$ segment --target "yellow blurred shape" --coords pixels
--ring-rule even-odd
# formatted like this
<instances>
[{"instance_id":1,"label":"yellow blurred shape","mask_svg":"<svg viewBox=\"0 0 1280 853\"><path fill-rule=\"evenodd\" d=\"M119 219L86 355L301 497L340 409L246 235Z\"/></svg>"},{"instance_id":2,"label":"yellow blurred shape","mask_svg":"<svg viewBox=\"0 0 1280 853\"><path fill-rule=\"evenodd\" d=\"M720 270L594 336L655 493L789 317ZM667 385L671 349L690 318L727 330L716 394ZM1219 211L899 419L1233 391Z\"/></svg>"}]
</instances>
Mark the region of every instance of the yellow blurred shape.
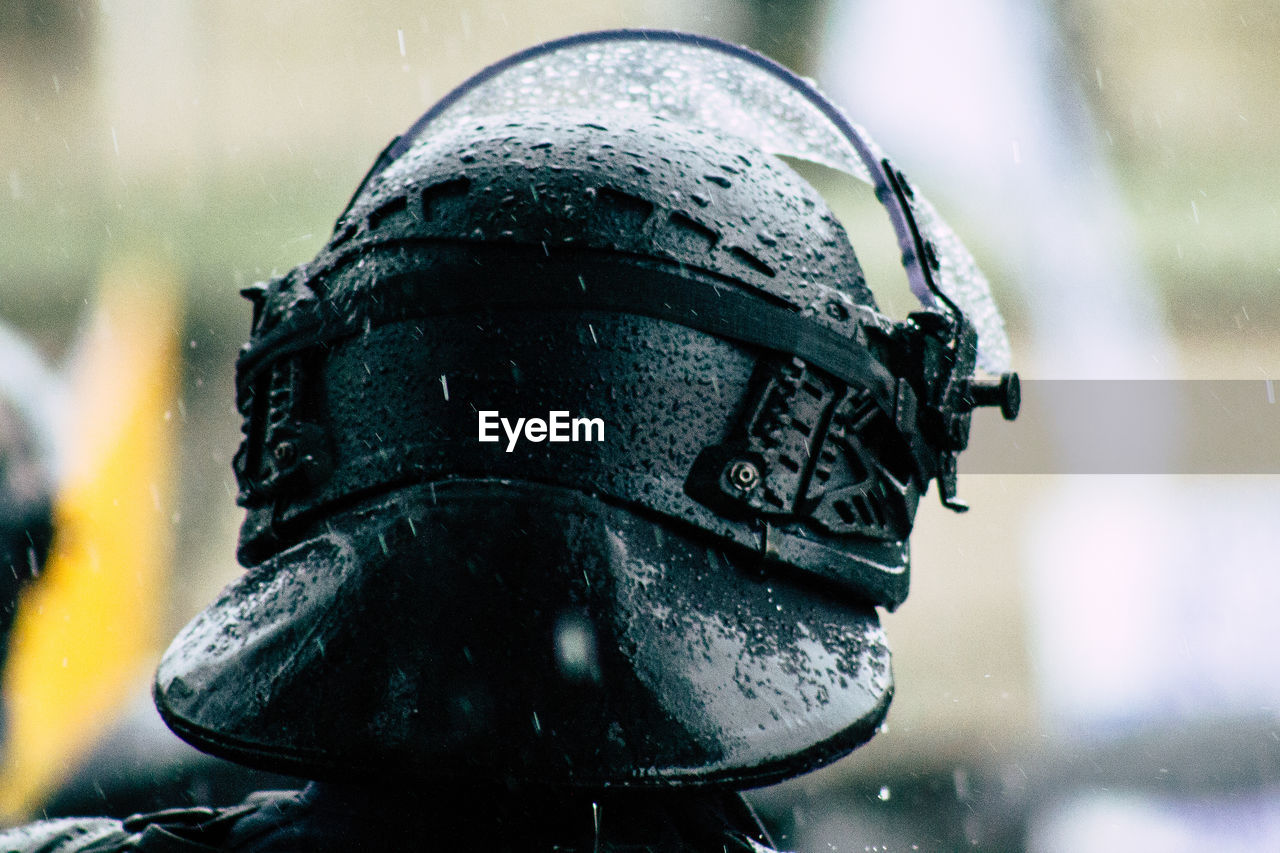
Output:
<instances>
[{"instance_id":1,"label":"yellow blurred shape","mask_svg":"<svg viewBox=\"0 0 1280 853\"><path fill-rule=\"evenodd\" d=\"M67 466L55 507L55 537L46 569L22 600L11 643L10 661L4 675L9 724L0 787L0 819L17 820L28 815L86 752L140 686L158 656L157 630L172 551L172 462L179 355L178 287L176 275L161 263L132 256L109 265L103 275L94 313L71 362Z\"/></svg>"}]
</instances>

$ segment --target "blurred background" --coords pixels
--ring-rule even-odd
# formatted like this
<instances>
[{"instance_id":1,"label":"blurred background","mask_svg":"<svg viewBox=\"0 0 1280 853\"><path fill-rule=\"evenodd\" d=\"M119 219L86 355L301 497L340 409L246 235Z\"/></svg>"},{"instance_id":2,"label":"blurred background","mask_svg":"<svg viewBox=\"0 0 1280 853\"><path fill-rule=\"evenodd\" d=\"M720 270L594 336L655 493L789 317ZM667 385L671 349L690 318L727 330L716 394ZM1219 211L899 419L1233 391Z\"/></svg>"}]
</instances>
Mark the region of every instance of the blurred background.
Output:
<instances>
[{"instance_id":1,"label":"blurred background","mask_svg":"<svg viewBox=\"0 0 1280 853\"><path fill-rule=\"evenodd\" d=\"M896 697L884 731L859 752L818 773L752 794L782 847L799 851L944 850L1280 849L1280 524L1280 461L1269 448L1280 430L1272 380L1280 374L1280 10L1268 0L954 0L541 0L316 1L0 0L0 314L46 371L14 394L45 388L56 533L46 569L25 589L9 645L0 811L7 823L91 801L75 791L108 741L142 743L113 784L134 786L182 750L161 737L147 711L151 670L170 637L237 574L232 361L248 333L249 310L237 290L312 257L376 154L441 95L486 64L533 43L578 31L623 26L682 28L747 44L818 80L937 202L992 278L1028 392L1028 413L1013 427L975 417L975 453L959 489L974 509L957 517L928 497L917 520L912 598L885 621L895 656ZM877 295L897 318L911 309L888 226L863 193L828 174L812 175L845 219ZM1155 389L1141 412L1067 405L1049 380L1079 380ZM1142 438L1144 465L1096 464L1097 449L1125 430ZM1037 446L1033 461L1001 465L1002 449Z\"/></svg>"}]
</instances>

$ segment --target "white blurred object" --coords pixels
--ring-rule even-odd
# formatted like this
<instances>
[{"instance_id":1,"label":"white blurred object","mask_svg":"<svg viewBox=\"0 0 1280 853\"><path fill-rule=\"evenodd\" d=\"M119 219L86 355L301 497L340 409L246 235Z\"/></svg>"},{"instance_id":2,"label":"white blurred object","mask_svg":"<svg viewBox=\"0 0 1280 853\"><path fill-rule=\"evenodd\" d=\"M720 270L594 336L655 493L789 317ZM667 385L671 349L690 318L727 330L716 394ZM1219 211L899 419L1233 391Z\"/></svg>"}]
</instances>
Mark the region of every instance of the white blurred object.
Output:
<instances>
[{"instance_id":1,"label":"white blurred object","mask_svg":"<svg viewBox=\"0 0 1280 853\"><path fill-rule=\"evenodd\" d=\"M839 4L828 33L822 79L834 98L896 154L903 169L936 198L944 197L962 236L980 235L1027 307L1032 352L1016 354L1014 367L1025 372L1028 355L1036 378L1154 380L1177 377L1174 350L1084 99L1072 82L1056 28L1044 4L1014 0L856 0ZM1029 631L1048 743L1086 747L1138 732L1158 738L1186 724L1274 716L1280 705L1280 671L1273 659L1280 637L1273 610L1280 599L1280 537L1275 522L1275 479L1091 476L1059 480L1045 502L1009 519L1024 536ZM1031 845L1041 850L1280 850L1280 811L1274 791L1251 787L1234 800L1192 789L1175 801L1159 793L1156 779L1125 794L1087 788L1061 790L1031 820ZM1152 452L1175 470L1185 425L1182 406L1172 382L1152 421L1164 427L1150 435ZM1072 456L1107 440L1107 411L1084 429L1080 417L1052 419L1062 470L1070 470Z\"/></svg>"},{"instance_id":2,"label":"white blurred object","mask_svg":"<svg viewBox=\"0 0 1280 853\"><path fill-rule=\"evenodd\" d=\"M1034 829L1027 849L1042 851L1089 851L1093 853L1130 853L1147 850L1168 853L1198 853L1209 849L1218 853L1252 853L1280 849L1280 790L1271 789L1255 794L1205 797L1139 796L1122 792L1084 795L1054 805Z\"/></svg>"},{"instance_id":3,"label":"white blurred object","mask_svg":"<svg viewBox=\"0 0 1280 853\"><path fill-rule=\"evenodd\" d=\"M5 324L0 323L0 397L16 407L26 422L32 425L34 432L33 438L40 443L40 458L48 461L51 480L55 484L61 481L65 463L60 432L66 422L67 392L65 381L47 366L29 343L20 337Z\"/></svg>"},{"instance_id":4,"label":"white blurred object","mask_svg":"<svg viewBox=\"0 0 1280 853\"><path fill-rule=\"evenodd\" d=\"M944 195L995 251L1032 315L1037 378L1159 378L1171 375L1173 350L1163 331L1161 313L1135 249L1124 203L1115 187L1082 98L1069 79L1053 23L1041 4L1011 0L908 0L904 2L855 2L840 3L829 30L822 78L825 88L896 155L906 172L935 197Z\"/></svg>"},{"instance_id":5,"label":"white blurred object","mask_svg":"<svg viewBox=\"0 0 1280 853\"><path fill-rule=\"evenodd\" d=\"M1116 733L1213 717L1225 720L1255 718L1280 709L1280 674L1273 657L1280 644L1280 623L1275 612L1280 599L1280 528L1269 517L1277 505L1274 478L1075 477L1065 482L1040 508L1027 534L1037 644L1034 655L1043 674L1041 691L1051 730L1072 737L1096 733Z\"/></svg>"}]
</instances>

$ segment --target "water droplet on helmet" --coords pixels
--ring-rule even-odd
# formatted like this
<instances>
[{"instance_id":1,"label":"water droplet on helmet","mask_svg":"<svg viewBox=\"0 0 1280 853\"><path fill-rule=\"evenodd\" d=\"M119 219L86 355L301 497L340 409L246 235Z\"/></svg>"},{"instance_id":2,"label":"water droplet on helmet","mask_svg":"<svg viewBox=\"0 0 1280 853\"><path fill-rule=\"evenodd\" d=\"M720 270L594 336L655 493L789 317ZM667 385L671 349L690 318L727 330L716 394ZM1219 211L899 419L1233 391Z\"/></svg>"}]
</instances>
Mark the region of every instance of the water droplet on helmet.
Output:
<instances>
[{"instance_id":1,"label":"water droplet on helmet","mask_svg":"<svg viewBox=\"0 0 1280 853\"><path fill-rule=\"evenodd\" d=\"M599 664L596 632L590 620L584 614L574 612L561 615L555 625L554 648L557 665L561 673L567 680L597 682L601 679Z\"/></svg>"}]
</instances>

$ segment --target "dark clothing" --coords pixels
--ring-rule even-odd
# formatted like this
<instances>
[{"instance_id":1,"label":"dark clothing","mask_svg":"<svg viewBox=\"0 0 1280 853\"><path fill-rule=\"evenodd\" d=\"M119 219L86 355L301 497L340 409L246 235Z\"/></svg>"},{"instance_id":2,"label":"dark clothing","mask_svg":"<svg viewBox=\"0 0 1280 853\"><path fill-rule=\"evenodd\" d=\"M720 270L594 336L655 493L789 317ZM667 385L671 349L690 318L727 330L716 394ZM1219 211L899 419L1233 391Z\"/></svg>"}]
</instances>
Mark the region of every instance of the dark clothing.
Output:
<instances>
[{"instance_id":1,"label":"dark clothing","mask_svg":"<svg viewBox=\"0 0 1280 853\"><path fill-rule=\"evenodd\" d=\"M769 840L745 802L730 792L557 794L466 788L410 792L315 784L301 791L257 793L235 807L175 809L123 820L79 819L48 821L0 833L0 853L197 853L201 851L235 851L239 853L325 853L329 851L464 850L564 853L767 853Z\"/></svg>"}]
</instances>

